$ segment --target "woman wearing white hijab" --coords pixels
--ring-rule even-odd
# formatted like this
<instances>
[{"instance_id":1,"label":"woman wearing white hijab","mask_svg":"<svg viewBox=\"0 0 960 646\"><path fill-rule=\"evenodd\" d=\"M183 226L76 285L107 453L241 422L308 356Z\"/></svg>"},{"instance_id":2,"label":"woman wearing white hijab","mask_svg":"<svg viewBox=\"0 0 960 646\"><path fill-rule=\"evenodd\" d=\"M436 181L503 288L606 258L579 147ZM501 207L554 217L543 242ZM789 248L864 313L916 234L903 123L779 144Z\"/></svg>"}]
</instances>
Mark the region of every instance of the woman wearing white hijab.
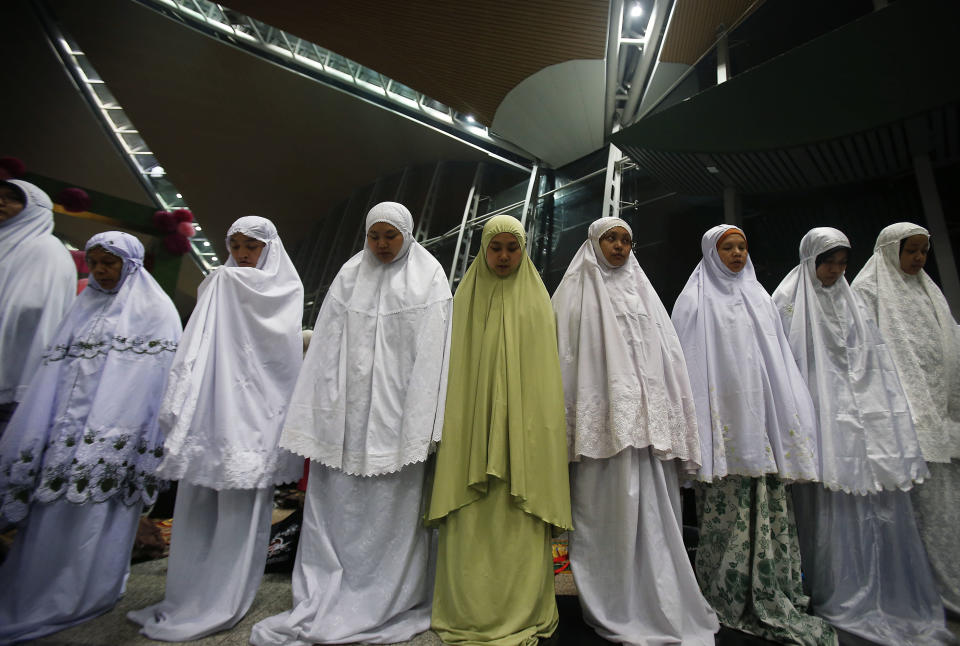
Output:
<instances>
[{"instance_id":1,"label":"woman wearing white hijab","mask_svg":"<svg viewBox=\"0 0 960 646\"><path fill-rule=\"evenodd\" d=\"M0 181L0 302L3 312L0 323L0 435L17 404L21 400L32 377L40 364L44 350L52 339L75 296L77 281L76 268L67 250L52 234L54 226L51 200L44 192L32 184L21 180Z\"/></svg>"},{"instance_id":2,"label":"woman wearing white hijab","mask_svg":"<svg viewBox=\"0 0 960 646\"><path fill-rule=\"evenodd\" d=\"M311 459L303 525L293 578L294 609L254 625L250 642L259 646L360 642L387 643L404 642L429 628L433 582L429 531L422 526L424 477L427 455L442 432L452 301L447 279L438 261L413 238L413 219L405 206L389 201L374 206L366 216L367 245L343 265L326 294L314 329L323 330L311 343L293 396L280 445Z\"/></svg>"},{"instance_id":3,"label":"woman wearing white hijab","mask_svg":"<svg viewBox=\"0 0 960 646\"><path fill-rule=\"evenodd\" d=\"M590 224L587 239L574 257L552 299L557 319L558 344L566 401L569 456L571 460L571 502L575 529L570 538L570 560L585 618L605 640L638 645L653 643L712 644L720 625L698 586L683 543L678 468L695 473L701 457L693 397L680 344L667 312L631 250L633 229L620 218L604 217Z\"/></svg>"},{"instance_id":4,"label":"woman wearing white hijab","mask_svg":"<svg viewBox=\"0 0 960 646\"><path fill-rule=\"evenodd\" d=\"M804 644L835 644L835 631L821 619L804 614L808 600L803 594L798 541L786 482L818 480L816 412L795 362L774 303L756 279L744 232L727 224L708 229L700 241L703 257L677 300L672 317L682 345L696 404L702 459L697 505L700 535L696 559L696 573L706 597L716 611L722 623L766 639Z\"/></svg>"},{"instance_id":5,"label":"woman wearing white hijab","mask_svg":"<svg viewBox=\"0 0 960 646\"><path fill-rule=\"evenodd\" d=\"M143 626L141 633L153 639L176 641L195 639L234 626L249 609L261 580L267 555L274 485L300 479L303 462L278 448L280 431L302 359L300 332L303 302L303 286L273 224L265 218L249 216L238 219L227 232L228 263L205 278L198 289L198 300L178 350L160 412L160 426L166 433L165 456L157 472L164 478L180 481L176 498L165 597L161 603L126 615Z\"/></svg>"},{"instance_id":6,"label":"woman wearing white hijab","mask_svg":"<svg viewBox=\"0 0 960 646\"><path fill-rule=\"evenodd\" d=\"M889 348L908 402L923 456L930 470L930 477L911 494L921 533L943 602L953 612L960 613L960 447L960 330L941 291L923 269L929 249L929 233L922 227L909 223L897 223L884 228L879 234L873 254L852 283L853 290L864 299Z\"/></svg>"},{"instance_id":7,"label":"woman wearing white hijab","mask_svg":"<svg viewBox=\"0 0 960 646\"><path fill-rule=\"evenodd\" d=\"M162 456L162 437L157 425L157 413L181 331L179 317L170 299L142 266L144 248L132 235L113 231L96 235L85 245L91 272L88 285L68 312L0 443L0 515L12 522L25 521L0 572L0 643L33 639L90 619L110 609L122 595L142 504L153 504L159 487L154 471Z\"/></svg>"},{"instance_id":8,"label":"woman wearing white hijab","mask_svg":"<svg viewBox=\"0 0 960 646\"><path fill-rule=\"evenodd\" d=\"M846 236L835 228L821 227L810 230L800 242L800 265L789 273L773 295L800 370L808 385L819 416L822 484L797 484L793 489L804 569L814 612L839 628L880 644L938 644L952 641L945 627L943 610L917 528L907 490L928 475L913 426L907 402L888 351L868 310L843 277L850 245Z\"/></svg>"}]
</instances>

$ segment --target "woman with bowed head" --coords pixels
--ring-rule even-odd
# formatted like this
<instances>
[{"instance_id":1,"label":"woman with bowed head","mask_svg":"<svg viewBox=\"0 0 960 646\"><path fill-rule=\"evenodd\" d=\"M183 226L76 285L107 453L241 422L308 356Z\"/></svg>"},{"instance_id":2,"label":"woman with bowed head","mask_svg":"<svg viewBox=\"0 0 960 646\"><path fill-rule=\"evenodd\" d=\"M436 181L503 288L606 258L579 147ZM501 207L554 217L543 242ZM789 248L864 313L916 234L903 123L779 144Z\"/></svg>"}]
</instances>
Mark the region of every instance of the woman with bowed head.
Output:
<instances>
[{"instance_id":1,"label":"woman with bowed head","mask_svg":"<svg viewBox=\"0 0 960 646\"><path fill-rule=\"evenodd\" d=\"M433 580L429 532L422 524L426 460L442 429L452 303L448 281L438 261L413 238L413 219L405 206L389 201L374 206L366 216L367 246L343 265L327 292L314 328L322 331L311 344L294 391L280 445L311 460L303 526L293 576L294 609L255 624L250 641L260 646L358 642L391 643L406 641L429 628Z\"/></svg>"},{"instance_id":2,"label":"woman with bowed head","mask_svg":"<svg viewBox=\"0 0 960 646\"><path fill-rule=\"evenodd\" d=\"M144 246L132 235L111 231L93 236L86 245L86 258L91 271L88 286L75 301L42 358L41 364L0 442L0 515L4 521L22 523L10 552L0 569L0 644L33 639L90 619L112 608L123 592L141 508L154 503L159 487L154 471L163 454L163 439L157 424L157 414L181 331L179 317L170 299L143 267Z\"/></svg>"},{"instance_id":3,"label":"woman with bowed head","mask_svg":"<svg viewBox=\"0 0 960 646\"><path fill-rule=\"evenodd\" d=\"M786 482L819 480L816 415L810 395L795 362L774 303L756 279L744 232L730 225L719 225L705 232L700 243L703 256L677 300L671 315L683 348L696 404L702 462L697 489L697 511L700 537L696 558L696 573L705 594L723 624L771 640L802 644L835 644L836 634L824 620L805 614L808 598L803 596L798 539Z\"/></svg>"},{"instance_id":4,"label":"woman with bowed head","mask_svg":"<svg viewBox=\"0 0 960 646\"><path fill-rule=\"evenodd\" d=\"M75 298L77 280L76 269L68 251L52 234L54 223L51 200L42 190L30 183L20 180L0 180L0 309L0 406L0 436L17 405L22 399L47 347Z\"/></svg>"},{"instance_id":5,"label":"woman with bowed head","mask_svg":"<svg viewBox=\"0 0 960 646\"><path fill-rule=\"evenodd\" d=\"M198 289L198 300L173 363L170 380L159 413L160 426L166 432L165 455L157 474L178 482L164 601L126 616L142 626L142 635L170 642L196 639L234 626L250 608L262 576L267 555L274 485L300 479L303 461L277 447L281 428L302 359L301 323L303 303L303 285L271 221L254 215L236 220L226 234L230 257L226 264L206 277Z\"/></svg>"},{"instance_id":6,"label":"woman with bowed head","mask_svg":"<svg viewBox=\"0 0 960 646\"><path fill-rule=\"evenodd\" d=\"M930 472L930 478L910 491L921 534L943 604L954 613L960 613L960 460L960 331L942 292L924 270L930 243L928 230L911 223L897 223L884 228L878 236L873 254L852 283L853 290L864 300L888 347L905 393L922 453Z\"/></svg>"},{"instance_id":7,"label":"woman with bowed head","mask_svg":"<svg viewBox=\"0 0 960 646\"><path fill-rule=\"evenodd\" d=\"M667 312L631 250L633 233L629 225L619 218L605 217L590 224L587 238L571 262L553 298L566 403L568 456L571 460L571 502L575 529L570 538L570 560L585 618L606 641L638 645L654 643L712 644L720 623L700 591L683 543L678 468L689 475L698 469L701 453L694 402L680 344Z\"/></svg>"},{"instance_id":8,"label":"woman with bowed head","mask_svg":"<svg viewBox=\"0 0 960 646\"><path fill-rule=\"evenodd\" d=\"M814 612L844 630L880 644L938 644L953 641L945 628L944 613L918 532L907 490L928 475L903 391L888 352L866 307L851 289L843 275L851 243L839 230L822 226L807 233L800 242L800 264L786 276L773 295L800 371L807 383L819 416L821 484L794 484L793 492L804 570Z\"/></svg>"},{"instance_id":9,"label":"woman with bowed head","mask_svg":"<svg viewBox=\"0 0 960 646\"><path fill-rule=\"evenodd\" d=\"M563 393L555 332L555 320L546 289L525 250L526 236L519 221L508 215L492 217L483 228L481 250L468 269L455 294L448 383L442 441L438 450L428 521L440 525L432 626L446 644L532 645L553 634L558 623L552 564L552 532L571 529L566 453Z\"/></svg>"}]
</instances>

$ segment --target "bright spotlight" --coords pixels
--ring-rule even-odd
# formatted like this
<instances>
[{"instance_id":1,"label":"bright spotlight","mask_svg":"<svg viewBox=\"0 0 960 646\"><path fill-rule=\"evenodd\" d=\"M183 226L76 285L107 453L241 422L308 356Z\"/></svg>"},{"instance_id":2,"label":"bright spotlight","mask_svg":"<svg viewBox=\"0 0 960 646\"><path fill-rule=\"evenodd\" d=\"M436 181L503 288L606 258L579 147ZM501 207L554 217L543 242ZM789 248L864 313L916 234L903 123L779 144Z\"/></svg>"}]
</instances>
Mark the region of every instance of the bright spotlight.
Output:
<instances>
[{"instance_id":1,"label":"bright spotlight","mask_svg":"<svg viewBox=\"0 0 960 646\"><path fill-rule=\"evenodd\" d=\"M631 7L630 12L630 17L635 18L641 16L643 12L643 10L639 2L635 2Z\"/></svg>"}]
</instances>

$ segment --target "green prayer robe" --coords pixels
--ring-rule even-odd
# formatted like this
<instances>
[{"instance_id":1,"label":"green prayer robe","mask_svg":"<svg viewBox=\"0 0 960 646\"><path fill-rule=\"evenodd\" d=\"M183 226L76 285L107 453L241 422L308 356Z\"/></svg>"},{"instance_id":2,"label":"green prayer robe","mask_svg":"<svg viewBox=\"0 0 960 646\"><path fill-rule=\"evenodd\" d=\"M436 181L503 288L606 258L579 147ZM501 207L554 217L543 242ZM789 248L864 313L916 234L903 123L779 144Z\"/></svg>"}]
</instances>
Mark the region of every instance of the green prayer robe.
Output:
<instances>
[{"instance_id":1,"label":"green prayer robe","mask_svg":"<svg viewBox=\"0 0 960 646\"><path fill-rule=\"evenodd\" d=\"M518 220L509 216L496 216L483 229L481 251L468 270L455 295L449 375L444 424L427 521L441 526L432 622L437 634L448 644L530 645L553 633L558 621L553 584L551 534L572 528L568 483L565 412L554 317L548 294L531 260L525 253L517 270L503 279L486 265L486 249L495 234L512 233L523 248L526 238Z\"/></svg>"}]
</instances>

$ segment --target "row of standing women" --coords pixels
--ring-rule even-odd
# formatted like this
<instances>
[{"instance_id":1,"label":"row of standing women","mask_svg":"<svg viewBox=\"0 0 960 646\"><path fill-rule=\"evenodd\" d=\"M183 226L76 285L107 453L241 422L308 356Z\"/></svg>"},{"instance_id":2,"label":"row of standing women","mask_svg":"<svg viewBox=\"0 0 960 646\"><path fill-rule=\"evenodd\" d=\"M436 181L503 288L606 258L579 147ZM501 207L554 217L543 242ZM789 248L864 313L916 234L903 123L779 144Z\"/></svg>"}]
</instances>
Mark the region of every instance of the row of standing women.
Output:
<instances>
[{"instance_id":1,"label":"row of standing women","mask_svg":"<svg viewBox=\"0 0 960 646\"><path fill-rule=\"evenodd\" d=\"M0 442L0 515L24 524L0 573L10 584L0 591L0 643L45 635L107 611L122 594L138 511L155 497L159 479L179 479L165 599L128 615L150 638L175 641L198 638L236 625L252 604L266 557L272 487L300 476L300 455L312 460L303 524L293 577L293 609L253 626L252 644L402 642L432 626L447 644L534 644L557 629L550 537L571 527L570 556L585 618L605 639L625 643L711 644L720 622L760 636L790 643L834 644L834 625L880 643L948 643L942 604L957 603L955 487L960 423L960 336L941 293L910 257L925 253L926 231L909 224L884 229L873 257L850 288L842 274L849 243L836 229L813 229L801 243L801 263L770 298L754 277L743 231L724 225L703 235L703 258L674 307L672 321L630 250L632 232L625 221L606 217L594 223L551 301L532 263L520 223L507 215L487 221L479 253L452 298L440 264L413 239L413 219L402 205L384 202L367 214L367 246L344 265L329 288L301 368L302 285L271 222L242 217L228 231L229 262L204 280L182 340L172 306L142 267L143 246L123 233L100 234L86 245L94 278L67 315ZM682 544L678 483L696 479L700 539L695 575Z\"/></svg>"}]
</instances>

